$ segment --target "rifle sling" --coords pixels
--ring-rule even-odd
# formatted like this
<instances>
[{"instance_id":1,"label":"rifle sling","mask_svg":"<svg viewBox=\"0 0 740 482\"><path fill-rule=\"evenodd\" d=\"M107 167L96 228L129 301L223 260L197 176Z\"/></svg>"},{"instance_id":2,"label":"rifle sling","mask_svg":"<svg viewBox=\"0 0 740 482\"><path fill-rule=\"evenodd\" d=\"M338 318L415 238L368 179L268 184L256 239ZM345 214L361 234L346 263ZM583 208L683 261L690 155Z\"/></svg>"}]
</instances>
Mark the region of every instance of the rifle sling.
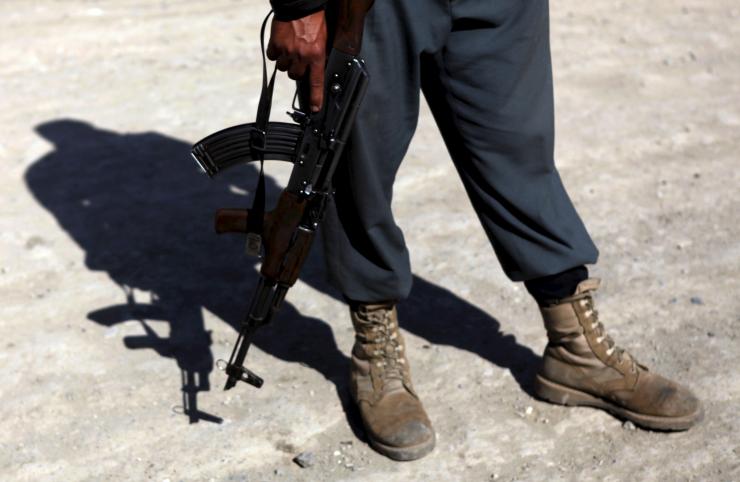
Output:
<instances>
[{"instance_id":1,"label":"rifle sling","mask_svg":"<svg viewBox=\"0 0 740 482\"><path fill-rule=\"evenodd\" d=\"M271 109L275 78L277 69L275 64L268 82L268 77L264 38L268 21L273 12L272 9L266 16L262 24L260 32L260 41L263 71L262 88L252 135L250 137L250 148L253 158L258 158L260 162L260 172L254 199L247 222L247 252L252 255L260 256L261 240L264 229L265 205L265 189L264 166L267 130Z\"/></svg>"}]
</instances>

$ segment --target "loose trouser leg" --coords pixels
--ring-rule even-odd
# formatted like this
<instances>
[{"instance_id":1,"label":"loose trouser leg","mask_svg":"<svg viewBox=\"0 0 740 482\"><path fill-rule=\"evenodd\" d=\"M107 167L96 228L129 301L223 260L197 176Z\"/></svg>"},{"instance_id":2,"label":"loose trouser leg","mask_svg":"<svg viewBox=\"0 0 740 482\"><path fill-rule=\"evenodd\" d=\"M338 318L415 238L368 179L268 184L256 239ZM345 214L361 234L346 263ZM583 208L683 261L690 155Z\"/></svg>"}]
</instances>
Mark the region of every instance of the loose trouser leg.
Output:
<instances>
[{"instance_id":1,"label":"loose trouser leg","mask_svg":"<svg viewBox=\"0 0 740 482\"><path fill-rule=\"evenodd\" d=\"M410 291L412 278L407 250L402 232L395 222L391 210L392 187L399 165L405 154L417 123L420 85L419 56L422 51L435 49L449 31L447 2L436 0L417 1L377 0L366 20L362 53L370 74L370 83L342 161L339 166L334 181L336 192L334 203L328 207L323 227L325 255L331 280L347 298L359 301L372 302L405 298Z\"/></svg>"},{"instance_id":2,"label":"loose trouser leg","mask_svg":"<svg viewBox=\"0 0 740 482\"><path fill-rule=\"evenodd\" d=\"M512 280L521 281L552 274L596 261L598 253L566 193L553 161L553 102L547 2L540 0L505 0L498 2L459 1L451 4L452 30L442 51L424 59L422 66L422 87L475 209L506 273Z\"/></svg>"}]
</instances>

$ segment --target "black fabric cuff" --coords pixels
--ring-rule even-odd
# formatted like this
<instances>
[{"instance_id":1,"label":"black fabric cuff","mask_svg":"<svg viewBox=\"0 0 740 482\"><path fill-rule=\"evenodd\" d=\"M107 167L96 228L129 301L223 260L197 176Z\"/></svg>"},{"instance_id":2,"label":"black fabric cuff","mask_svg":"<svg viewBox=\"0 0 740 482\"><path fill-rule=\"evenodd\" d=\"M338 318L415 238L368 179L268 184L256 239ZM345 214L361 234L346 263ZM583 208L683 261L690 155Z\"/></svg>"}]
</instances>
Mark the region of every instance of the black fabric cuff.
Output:
<instances>
[{"instance_id":1,"label":"black fabric cuff","mask_svg":"<svg viewBox=\"0 0 740 482\"><path fill-rule=\"evenodd\" d=\"M324 9L327 0L270 0L274 13L275 19L282 21L288 21L295 20Z\"/></svg>"},{"instance_id":2,"label":"black fabric cuff","mask_svg":"<svg viewBox=\"0 0 740 482\"><path fill-rule=\"evenodd\" d=\"M525 281L525 285L530 294L532 295L540 306L547 306L559 300L573 295L578 284L588 278L588 269L584 266L579 266L556 274Z\"/></svg>"}]
</instances>

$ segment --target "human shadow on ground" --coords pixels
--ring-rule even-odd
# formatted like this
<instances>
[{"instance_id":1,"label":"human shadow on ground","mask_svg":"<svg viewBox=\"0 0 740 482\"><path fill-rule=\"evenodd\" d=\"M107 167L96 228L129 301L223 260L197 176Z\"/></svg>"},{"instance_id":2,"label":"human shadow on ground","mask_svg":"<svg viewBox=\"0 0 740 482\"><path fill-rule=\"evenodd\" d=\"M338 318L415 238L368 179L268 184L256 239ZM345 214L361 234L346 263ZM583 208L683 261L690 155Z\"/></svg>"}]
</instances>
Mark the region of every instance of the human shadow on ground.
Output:
<instances>
[{"instance_id":1,"label":"human shadow on ground","mask_svg":"<svg viewBox=\"0 0 740 482\"><path fill-rule=\"evenodd\" d=\"M212 226L213 212L220 207L244 207L251 204L249 193L256 184L257 172L252 166L238 167L210 182L189 158L190 143L154 132L126 134L101 129L79 120L59 119L36 126L37 132L54 145L54 150L33 163L26 172L26 183L37 200L54 215L59 224L85 252L86 268L105 272L122 288L122 303L93 310L87 318L106 327L134 319L141 325L144 335L124 337L124 345L131 349L151 349L161 356L176 360L182 382L182 410L192 424L201 420L221 423L221 418L198 409L197 393L210 390L213 361L211 333L206 330L202 314L204 308L237 329L258 276L257 265L242 255L244 240L237 236L216 237ZM528 378L540 359L530 349L517 343L513 336L501 334L499 321L454 294L416 276L412 297L402 307L402 327L434 343L450 345L475 353L503 368L509 369L524 390L530 393ZM350 425L357 436L361 436L361 425L347 391L349 362L336 343L329 324L300 313L290 302L285 302L275 322L258 333L254 342L260 349L282 360L301 363L319 372L335 386ZM320 249L314 248L301 274L301 281L339 300L339 294L327 284ZM268 202L276 198L281 188L267 176ZM160 337L153 327L157 322L169 323L169 337ZM137 299L136 293L148 293L147 299Z\"/></svg>"}]
</instances>

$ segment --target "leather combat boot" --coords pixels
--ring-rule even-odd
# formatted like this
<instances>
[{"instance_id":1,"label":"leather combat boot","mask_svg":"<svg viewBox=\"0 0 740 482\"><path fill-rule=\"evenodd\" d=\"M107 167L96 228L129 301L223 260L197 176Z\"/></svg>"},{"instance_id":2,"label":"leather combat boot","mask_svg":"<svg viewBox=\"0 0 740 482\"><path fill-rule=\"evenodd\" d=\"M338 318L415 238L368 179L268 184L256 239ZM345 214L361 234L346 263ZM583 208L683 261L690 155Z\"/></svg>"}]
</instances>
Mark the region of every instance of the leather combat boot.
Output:
<instances>
[{"instance_id":1,"label":"leather combat boot","mask_svg":"<svg viewBox=\"0 0 740 482\"><path fill-rule=\"evenodd\" d=\"M595 309L592 295L599 285L599 279L589 279L580 283L573 295L545 307L541 307L549 342L545 350L542 367L535 381L535 391L538 396L548 401L560 404L590 406L604 409L619 417L646 428L661 430L686 430L704 417L699 400L686 388L650 371L622 349L607 335Z\"/></svg>"},{"instance_id":2,"label":"leather combat boot","mask_svg":"<svg viewBox=\"0 0 740 482\"><path fill-rule=\"evenodd\" d=\"M411 384L409 367L404 354L405 345L398 328L397 313L393 303L378 304L361 304L352 306L350 310L356 336L351 359L351 394L358 406L371 446L381 453L395 460L415 460L429 453L435 445L435 435L429 419Z\"/></svg>"}]
</instances>

